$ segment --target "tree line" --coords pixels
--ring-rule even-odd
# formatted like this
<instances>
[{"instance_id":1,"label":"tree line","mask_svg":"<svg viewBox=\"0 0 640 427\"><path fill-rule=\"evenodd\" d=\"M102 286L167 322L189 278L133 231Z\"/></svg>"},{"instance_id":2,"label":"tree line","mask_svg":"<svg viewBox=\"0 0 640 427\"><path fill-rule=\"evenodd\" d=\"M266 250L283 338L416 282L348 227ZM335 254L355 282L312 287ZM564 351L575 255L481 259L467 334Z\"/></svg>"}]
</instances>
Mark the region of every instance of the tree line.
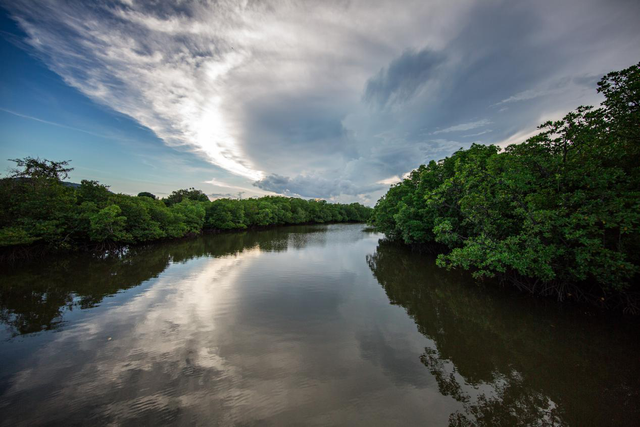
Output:
<instances>
[{"instance_id":1,"label":"tree line","mask_svg":"<svg viewBox=\"0 0 640 427\"><path fill-rule=\"evenodd\" d=\"M438 265L448 268L460 267L472 271L476 278L499 277L533 293L555 294L560 298L595 298L603 302L613 295L628 300L639 280L640 264L640 63L621 71L609 73L599 81L597 91L605 97L599 108L579 107L560 120L542 124L538 135L502 150L496 146L474 145L440 161L432 161L411 172L408 178L395 185L377 202L370 223L391 238L413 245L428 246L439 250ZM638 304L627 301L636 310Z\"/></svg>"},{"instance_id":2,"label":"tree line","mask_svg":"<svg viewBox=\"0 0 640 427\"><path fill-rule=\"evenodd\" d=\"M199 234L206 230L234 230L277 225L337 222L365 222L373 210L358 203L345 204L329 203L324 200L308 200L278 196L270 196L240 200L232 199L219 199L211 201L202 191L192 188L175 191L162 200L147 191L135 196L112 193L108 187L92 180L83 180L78 186L64 182L71 170L67 161L59 162L28 157L23 159L13 159L17 166L0 183L0 202L3 208L0 214L0 249L39 247L48 249L75 249L92 245L126 245Z\"/></svg>"}]
</instances>

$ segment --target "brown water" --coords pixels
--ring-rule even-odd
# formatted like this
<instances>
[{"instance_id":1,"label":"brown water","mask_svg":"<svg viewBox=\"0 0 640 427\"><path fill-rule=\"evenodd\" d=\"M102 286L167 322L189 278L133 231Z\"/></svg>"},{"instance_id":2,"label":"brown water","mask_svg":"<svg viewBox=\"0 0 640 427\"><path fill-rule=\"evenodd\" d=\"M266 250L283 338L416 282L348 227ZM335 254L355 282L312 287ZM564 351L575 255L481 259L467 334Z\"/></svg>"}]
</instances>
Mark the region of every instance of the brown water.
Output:
<instances>
[{"instance_id":1,"label":"brown water","mask_svg":"<svg viewBox=\"0 0 640 427\"><path fill-rule=\"evenodd\" d=\"M218 235L155 245L100 259L86 255L60 257L3 270L0 279L0 323L0 425L354 425L512 426L521 425L640 426L640 336L637 322L609 318L499 289L478 286L464 274L436 269L433 259L380 240L381 235L364 232L362 224L279 228L265 231Z\"/></svg>"}]
</instances>

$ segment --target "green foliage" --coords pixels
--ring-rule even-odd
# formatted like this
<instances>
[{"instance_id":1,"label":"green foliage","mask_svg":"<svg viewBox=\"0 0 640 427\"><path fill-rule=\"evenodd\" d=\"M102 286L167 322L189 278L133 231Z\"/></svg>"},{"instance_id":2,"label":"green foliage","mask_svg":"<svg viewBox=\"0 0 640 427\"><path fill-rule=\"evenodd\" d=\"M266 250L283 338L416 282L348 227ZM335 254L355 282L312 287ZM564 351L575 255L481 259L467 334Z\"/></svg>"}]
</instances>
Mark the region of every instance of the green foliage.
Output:
<instances>
[{"instance_id":1,"label":"green foliage","mask_svg":"<svg viewBox=\"0 0 640 427\"><path fill-rule=\"evenodd\" d=\"M247 199L243 200L223 199L216 200L207 206L205 228L223 229L240 229L250 227L276 225L311 223L338 222L363 222L368 219L372 209L356 203L348 204L330 204L323 200L307 200L277 196L268 196L257 199Z\"/></svg>"},{"instance_id":2,"label":"green foliage","mask_svg":"<svg viewBox=\"0 0 640 427\"><path fill-rule=\"evenodd\" d=\"M30 244L37 240L37 238L33 236L29 235L27 231L20 227L6 227L1 229L0 230L0 246L25 245Z\"/></svg>"},{"instance_id":3,"label":"green foliage","mask_svg":"<svg viewBox=\"0 0 640 427\"><path fill-rule=\"evenodd\" d=\"M67 168L69 161L62 161L58 162L47 160L43 160L39 158L27 157L23 159L9 159L16 163L16 168L11 170L10 178L37 180L56 180L58 181L66 179L73 168Z\"/></svg>"},{"instance_id":4,"label":"green foliage","mask_svg":"<svg viewBox=\"0 0 640 427\"><path fill-rule=\"evenodd\" d=\"M141 197L148 197L155 200L157 199L156 195L153 194L149 192L141 192L136 196Z\"/></svg>"},{"instance_id":5,"label":"green foliage","mask_svg":"<svg viewBox=\"0 0 640 427\"><path fill-rule=\"evenodd\" d=\"M206 222L205 226L208 228L213 228L222 230L237 229L241 229L246 228L244 210L244 205L233 200L227 199L220 199L214 201L206 207Z\"/></svg>"},{"instance_id":6,"label":"green foliage","mask_svg":"<svg viewBox=\"0 0 640 427\"><path fill-rule=\"evenodd\" d=\"M177 218L177 221L185 226L185 233L190 234L198 234L202 229L204 224L206 211L203 203L187 199L185 199L178 203L172 206L173 215Z\"/></svg>"},{"instance_id":7,"label":"green foliage","mask_svg":"<svg viewBox=\"0 0 640 427\"><path fill-rule=\"evenodd\" d=\"M0 212L0 247L6 248L40 244L52 249L73 249L85 244L133 244L167 238L177 238L201 233L203 229L220 230L245 229L251 227L335 221L366 221L373 210L356 203L344 205L274 196L243 200L221 199L211 202L203 192L192 188L175 191L167 199L157 200L153 194L142 192L136 197L112 193L107 187L95 181L83 180L79 186L66 186L61 181L71 169L66 167L69 163L27 158L15 161L21 169L15 169L10 177L0 180L0 201L4 209Z\"/></svg>"},{"instance_id":8,"label":"green foliage","mask_svg":"<svg viewBox=\"0 0 640 427\"><path fill-rule=\"evenodd\" d=\"M167 206L171 206L180 202L186 199L187 200L206 202L210 199L200 190L193 188L177 190L171 193L164 201Z\"/></svg>"},{"instance_id":9,"label":"green foliage","mask_svg":"<svg viewBox=\"0 0 640 427\"><path fill-rule=\"evenodd\" d=\"M54 247L67 247L69 235L63 224L72 222L68 206L75 206L77 198L75 190L61 184L59 178L65 177L71 169L64 167L68 162L53 162L28 157L22 160L13 160L22 170L17 169L13 170L9 177L0 181L0 202L3 208L0 213L0 246L8 246L18 244L25 244L43 241Z\"/></svg>"},{"instance_id":10,"label":"green foliage","mask_svg":"<svg viewBox=\"0 0 640 427\"><path fill-rule=\"evenodd\" d=\"M438 257L438 265L449 268L456 267L472 270L476 277L505 277L532 292L557 292L562 298L564 286L570 284L586 292L596 286L605 294L627 292L640 271L640 64L621 71L608 74L598 83L598 91L606 97L600 108L580 107L560 120L541 124L539 134L521 144L512 145L500 152L497 147L474 145L445 159L414 170L406 180L395 185L377 203L370 222L388 235L409 244L442 244L447 250Z\"/></svg>"},{"instance_id":11,"label":"green foliage","mask_svg":"<svg viewBox=\"0 0 640 427\"><path fill-rule=\"evenodd\" d=\"M108 240L130 242L132 237L126 231L126 224L127 218L119 214L123 213L118 205L110 205L93 214L89 214L90 228L89 236L91 240L100 242Z\"/></svg>"},{"instance_id":12,"label":"green foliage","mask_svg":"<svg viewBox=\"0 0 640 427\"><path fill-rule=\"evenodd\" d=\"M86 201L96 203L98 206L103 207L107 205L111 194L107 186L101 185L97 181L89 180L82 180L77 192L78 201L82 203Z\"/></svg>"}]
</instances>

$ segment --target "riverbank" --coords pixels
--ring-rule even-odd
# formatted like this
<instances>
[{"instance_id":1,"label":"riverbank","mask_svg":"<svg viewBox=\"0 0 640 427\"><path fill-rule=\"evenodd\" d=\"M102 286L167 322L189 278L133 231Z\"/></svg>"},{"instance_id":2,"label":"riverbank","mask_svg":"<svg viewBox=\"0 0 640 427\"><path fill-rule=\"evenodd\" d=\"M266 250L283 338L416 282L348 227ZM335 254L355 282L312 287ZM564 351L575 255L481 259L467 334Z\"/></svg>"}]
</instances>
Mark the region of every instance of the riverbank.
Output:
<instances>
[{"instance_id":1,"label":"riverbank","mask_svg":"<svg viewBox=\"0 0 640 427\"><path fill-rule=\"evenodd\" d=\"M4 247L0 248L0 265L32 260L44 258L50 255L59 255L79 253L101 254L109 252L120 252L128 250L130 248L143 247L151 245L184 240L194 239L204 235L215 235L225 233L237 233L261 231L277 228L282 228L298 226L326 225L339 224L365 224L361 221L347 221L345 222L329 222L325 223L313 222L308 222L296 224L278 224L258 226L253 226L245 228L219 229L202 229L200 233L191 233L180 237L170 238L162 238L151 241L140 242L131 244L111 242L94 243L88 242L72 248L52 248L46 245L40 245L34 244L26 246L8 247Z\"/></svg>"},{"instance_id":2,"label":"riverbank","mask_svg":"<svg viewBox=\"0 0 640 427\"><path fill-rule=\"evenodd\" d=\"M587 308L594 308L611 312L617 312L627 316L640 317L640 284L633 285L623 294L603 294L601 288L596 284L567 283L562 285L552 284L547 286L536 284L530 278L518 275L512 271L502 274L496 274L492 277L475 277L474 281L493 287L506 289L511 288L522 294L527 294L537 298L550 299L566 304ZM413 253L423 256L427 259L436 259L441 255L445 255L451 251L446 245L438 244L406 244L400 240L385 238L388 244L406 248ZM445 270L464 270L472 275L477 269L472 267L467 269L454 268L438 265ZM381 232L374 227L369 227L371 232ZM558 286L562 289L561 293L557 291Z\"/></svg>"},{"instance_id":3,"label":"riverbank","mask_svg":"<svg viewBox=\"0 0 640 427\"><path fill-rule=\"evenodd\" d=\"M63 180L71 169L63 162L27 158L15 161L24 169L15 171L10 177L0 180L0 203L3 207L0 217L0 244L5 260L34 256L53 251L111 249L123 246L198 235L209 230L216 231L249 229L295 224L345 222L363 222L369 219L372 209L358 203L342 204L315 199L307 200L291 197L277 196L243 199L217 199L212 201L201 191L192 188L175 191L166 198L158 200L153 194L144 192L137 196L111 193L108 187L97 182L84 180L77 186L67 186Z\"/></svg>"}]
</instances>

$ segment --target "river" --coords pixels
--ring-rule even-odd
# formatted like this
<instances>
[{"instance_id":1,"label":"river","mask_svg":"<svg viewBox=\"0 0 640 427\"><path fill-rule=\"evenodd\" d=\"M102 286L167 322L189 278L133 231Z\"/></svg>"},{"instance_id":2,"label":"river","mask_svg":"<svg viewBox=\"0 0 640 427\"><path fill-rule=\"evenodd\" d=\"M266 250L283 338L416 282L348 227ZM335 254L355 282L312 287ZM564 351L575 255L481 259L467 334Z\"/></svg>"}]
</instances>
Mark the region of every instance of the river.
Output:
<instances>
[{"instance_id":1,"label":"river","mask_svg":"<svg viewBox=\"0 0 640 427\"><path fill-rule=\"evenodd\" d=\"M640 337L638 322L532 297L471 280L466 273L437 269L434 259L383 240L383 236L365 230L362 224L278 227L270 230L212 235L136 248L100 257L84 254L60 256L4 268L0 276L0 425L254 425L543 426L640 426Z\"/></svg>"}]
</instances>

